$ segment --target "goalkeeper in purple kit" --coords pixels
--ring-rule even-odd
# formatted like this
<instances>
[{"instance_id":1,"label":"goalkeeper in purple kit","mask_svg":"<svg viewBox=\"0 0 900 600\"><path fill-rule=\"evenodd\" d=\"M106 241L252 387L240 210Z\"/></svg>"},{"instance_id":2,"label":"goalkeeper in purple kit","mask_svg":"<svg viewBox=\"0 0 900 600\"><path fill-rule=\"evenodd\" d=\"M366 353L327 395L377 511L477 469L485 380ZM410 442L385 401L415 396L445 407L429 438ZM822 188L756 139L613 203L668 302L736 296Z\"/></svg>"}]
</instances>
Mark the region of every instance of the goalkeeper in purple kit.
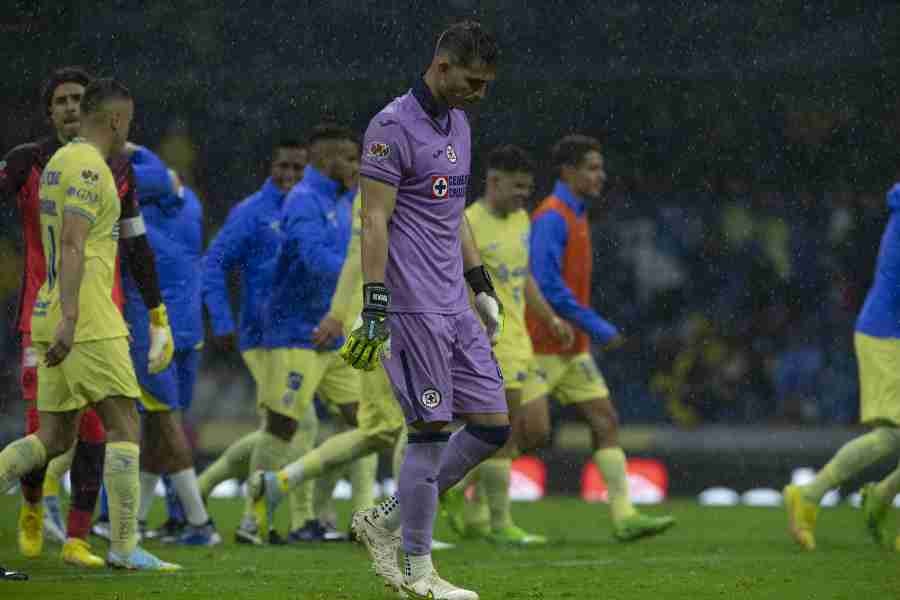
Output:
<instances>
[{"instance_id":1,"label":"goalkeeper in purple kit","mask_svg":"<svg viewBox=\"0 0 900 600\"><path fill-rule=\"evenodd\" d=\"M461 480L468 471L500 449L509 437L510 427L501 374L490 348L502 332L503 312L463 214L471 160L471 138L468 120L462 107L484 97L488 83L494 79L497 50L495 38L475 22L455 24L440 35L430 68L407 93L395 99L372 119L365 136L361 170L363 299L362 323L349 336L340 354L356 368L371 370L382 360L409 427L408 444L400 474L397 494L374 508L354 514L353 529L369 550L377 573L390 585L412 597L460 600L477 599L479 594L453 585L439 577L431 562L432 535L439 494ZM458 419L466 424L451 435L446 426ZM471 309L465 281L473 291L477 317ZM402 541L402 572L395 555Z\"/></svg>"}]
</instances>

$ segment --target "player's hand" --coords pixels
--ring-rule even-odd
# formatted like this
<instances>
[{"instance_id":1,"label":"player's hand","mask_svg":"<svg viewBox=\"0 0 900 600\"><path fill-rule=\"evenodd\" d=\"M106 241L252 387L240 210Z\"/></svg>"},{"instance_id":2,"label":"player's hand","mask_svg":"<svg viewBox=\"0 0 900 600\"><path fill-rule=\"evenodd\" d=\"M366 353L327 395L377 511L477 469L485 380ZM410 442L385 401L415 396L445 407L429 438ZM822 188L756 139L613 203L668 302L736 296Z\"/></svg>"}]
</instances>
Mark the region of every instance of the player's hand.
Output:
<instances>
[{"instance_id":1,"label":"player's hand","mask_svg":"<svg viewBox=\"0 0 900 600\"><path fill-rule=\"evenodd\" d=\"M151 375L164 371L169 365L174 353L174 342L165 305L161 303L160 305L149 311L150 321L150 345L148 370Z\"/></svg>"},{"instance_id":2,"label":"player's hand","mask_svg":"<svg viewBox=\"0 0 900 600\"><path fill-rule=\"evenodd\" d=\"M474 305L487 330L488 337L493 346L498 342L502 334L504 323L504 309L496 294L490 277L485 267L481 265L471 269L465 273L465 277L474 294Z\"/></svg>"},{"instance_id":3,"label":"player's hand","mask_svg":"<svg viewBox=\"0 0 900 600\"><path fill-rule=\"evenodd\" d=\"M574 342L575 338L574 331L572 327L569 323L557 316L554 316L550 323L551 330L554 337L562 344L564 349L570 348Z\"/></svg>"},{"instance_id":4,"label":"player's hand","mask_svg":"<svg viewBox=\"0 0 900 600\"><path fill-rule=\"evenodd\" d=\"M46 366L53 367L61 364L71 350L74 342L74 337L76 322L74 319L63 318L57 326L54 336L53 342L46 354L45 361Z\"/></svg>"},{"instance_id":5,"label":"player's hand","mask_svg":"<svg viewBox=\"0 0 900 600\"><path fill-rule=\"evenodd\" d=\"M316 349L320 351L332 350L335 342L343 335L343 324L339 321L327 314L313 331L312 341Z\"/></svg>"},{"instance_id":6,"label":"player's hand","mask_svg":"<svg viewBox=\"0 0 900 600\"><path fill-rule=\"evenodd\" d=\"M368 283L363 286L364 304L361 316L354 325L353 331L349 334L339 353L342 358L354 368L369 371L375 369L383 357L389 357L389 343L390 335L387 310L390 304L390 291L381 283Z\"/></svg>"}]
</instances>

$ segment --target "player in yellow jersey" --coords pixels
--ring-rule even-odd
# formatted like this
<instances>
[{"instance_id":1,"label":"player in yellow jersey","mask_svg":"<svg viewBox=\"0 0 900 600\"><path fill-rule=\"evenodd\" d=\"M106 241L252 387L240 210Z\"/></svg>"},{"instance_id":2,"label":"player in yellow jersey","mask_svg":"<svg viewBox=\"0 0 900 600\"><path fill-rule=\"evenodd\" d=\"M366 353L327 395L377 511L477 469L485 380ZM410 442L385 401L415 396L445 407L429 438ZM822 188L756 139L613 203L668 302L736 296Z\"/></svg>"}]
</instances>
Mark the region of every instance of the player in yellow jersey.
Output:
<instances>
[{"instance_id":1,"label":"player in yellow jersey","mask_svg":"<svg viewBox=\"0 0 900 600\"><path fill-rule=\"evenodd\" d=\"M356 413L356 427L330 437L314 449L278 471L258 472L250 479L250 492L260 503L265 502L270 521L275 508L288 491L302 482L336 470L359 458L384 449L391 448L397 443L404 428L404 419L399 406L394 399L392 387L382 367L370 371L359 371L361 393ZM313 340L318 347L327 348L353 329L354 321L362 309L362 298L358 292L362 284L362 270L360 258L360 193L354 197L352 233L347 253L328 312L314 332Z\"/></svg>"},{"instance_id":2,"label":"player in yellow jersey","mask_svg":"<svg viewBox=\"0 0 900 600\"><path fill-rule=\"evenodd\" d=\"M572 328L556 315L544 299L528 270L528 249L530 218L523 206L533 191L533 163L525 151L515 146L507 145L497 148L489 154L485 197L468 207L466 214L482 259L492 278L496 292L505 310L505 329L493 351L504 375L506 396L513 425L512 435L506 446L473 470L470 482L478 482L475 510L462 508L462 485L445 494L442 504L452 527L465 536L486 537L495 543L521 545L546 543L545 537L528 533L513 523L510 513L509 485L511 461L521 450L539 446L544 441L534 439L527 428L516 426L516 416L521 406L544 396L546 390L536 365L530 338L525 326L525 302L541 314L556 336L564 343L573 339ZM547 407L545 402L536 405Z\"/></svg>"},{"instance_id":3,"label":"player in yellow jersey","mask_svg":"<svg viewBox=\"0 0 900 600\"><path fill-rule=\"evenodd\" d=\"M114 178L106 160L121 151L127 138L135 107L129 91L119 82L102 78L89 84L82 97L82 135L56 152L44 169L40 185L40 224L48 276L38 292L32 317L32 340L39 356L38 403L42 426L37 432L8 445L0 454L0 493L7 491L21 475L66 452L74 444L80 410L91 405L99 414L108 433L103 478L109 495L112 535L107 564L118 568L146 570L175 570L181 567L162 561L138 546L136 511L139 483L138 416L135 403L140 394L129 354L127 325L113 299L121 207Z\"/></svg>"}]
</instances>

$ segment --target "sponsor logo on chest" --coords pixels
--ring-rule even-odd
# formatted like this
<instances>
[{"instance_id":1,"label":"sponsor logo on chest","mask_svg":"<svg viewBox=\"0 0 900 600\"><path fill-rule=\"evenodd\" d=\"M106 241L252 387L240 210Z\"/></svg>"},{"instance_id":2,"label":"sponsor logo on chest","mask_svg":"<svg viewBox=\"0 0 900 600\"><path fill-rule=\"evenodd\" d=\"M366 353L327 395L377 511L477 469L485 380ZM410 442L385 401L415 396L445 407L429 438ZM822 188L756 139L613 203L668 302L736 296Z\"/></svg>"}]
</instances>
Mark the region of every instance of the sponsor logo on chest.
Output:
<instances>
[{"instance_id":1,"label":"sponsor logo on chest","mask_svg":"<svg viewBox=\"0 0 900 600\"><path fill-rule=\"evenodd\" d=\"M432 197L436 199L443 199L465 197L466 194L469 175L433 175L431 179Z\"/></svg>"}]
</instances>

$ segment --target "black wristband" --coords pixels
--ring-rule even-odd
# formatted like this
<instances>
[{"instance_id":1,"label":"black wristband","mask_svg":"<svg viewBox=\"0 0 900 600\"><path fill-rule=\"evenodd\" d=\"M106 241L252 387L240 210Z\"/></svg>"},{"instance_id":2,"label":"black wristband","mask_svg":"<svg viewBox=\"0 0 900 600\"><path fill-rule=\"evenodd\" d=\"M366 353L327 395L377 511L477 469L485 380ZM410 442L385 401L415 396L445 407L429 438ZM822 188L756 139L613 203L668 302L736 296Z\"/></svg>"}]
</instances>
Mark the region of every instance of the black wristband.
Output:
<instances>
[{"instance_id":1,"label":"black wristband","mask_svg":"<svg viewBox=\"0 0 900 600\"><path fill-rule=\"evenodd\" d=\"M493 296L495 295L494 287L490 275L483 265L479 265L470 269L465 272L464 276L469 286L476 295L483 292Z\"/></svg>"},{"instance_id":2,"label":"black wristband","mask_svg":"<svg viewBox=\"0 0 900 600\"><path fill-rule=\"evenodd\" d=\"M363 307L363 312L367 312L381 314L386 314L390 303L390 291L383 283L377 282L363 284L363 291L364 302Z\"/></svg>"}]
</instances>

